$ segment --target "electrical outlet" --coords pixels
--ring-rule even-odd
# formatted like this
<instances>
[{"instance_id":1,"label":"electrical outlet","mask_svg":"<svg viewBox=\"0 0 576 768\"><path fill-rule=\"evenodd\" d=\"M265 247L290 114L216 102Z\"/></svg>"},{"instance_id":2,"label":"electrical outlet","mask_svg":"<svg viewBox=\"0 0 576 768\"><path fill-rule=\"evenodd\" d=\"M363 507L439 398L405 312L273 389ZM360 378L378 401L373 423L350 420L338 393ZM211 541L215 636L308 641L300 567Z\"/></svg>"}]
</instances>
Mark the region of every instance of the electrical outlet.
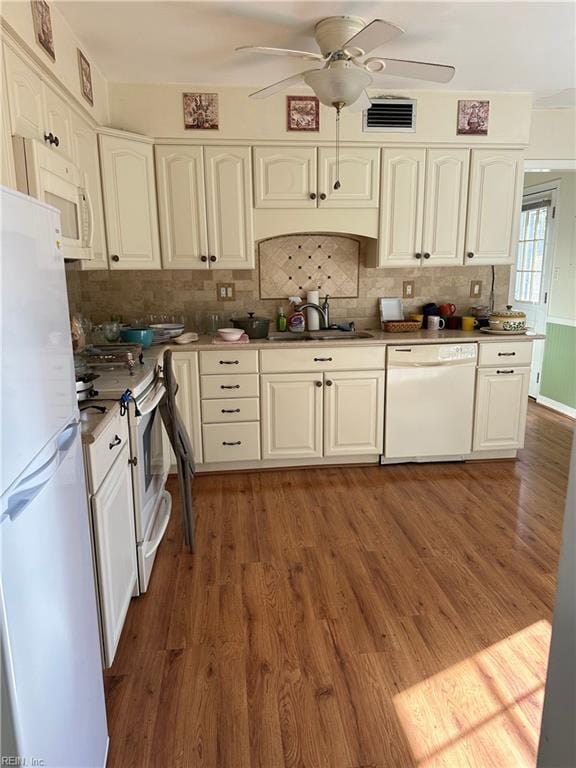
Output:
<instances>
[{"instance_id":1,"label":"electrical outlet","mask_svg":"<svg viewBox=\"0 0 576 768\"><path fill-rule=\"evenodd\" d=\"M480 298L482 291L482 280L472 280L470 283L470 291L469 296L472 298Z\"/></svg>"},{"instance_id":2,"label":"electrical outlet","mask_svg":"<svg viewBox=\"0 0 576 768\"><path fill-rule=\"evenodd\" d=\"M412 281L403 281L403 298L413 298L415 294L415 281L411 280Z\"/></svg>"},{"instance_id":3,"label":"electrical outlet","mask_svg":"<svg viewBox=\"0 0 576 768\"><path fill-rule=\"evenodd\" d=\"M235 288L234 283L217 283L216 288L218 301L233 301L235 298Z\"/></svg>"}]
</instances>

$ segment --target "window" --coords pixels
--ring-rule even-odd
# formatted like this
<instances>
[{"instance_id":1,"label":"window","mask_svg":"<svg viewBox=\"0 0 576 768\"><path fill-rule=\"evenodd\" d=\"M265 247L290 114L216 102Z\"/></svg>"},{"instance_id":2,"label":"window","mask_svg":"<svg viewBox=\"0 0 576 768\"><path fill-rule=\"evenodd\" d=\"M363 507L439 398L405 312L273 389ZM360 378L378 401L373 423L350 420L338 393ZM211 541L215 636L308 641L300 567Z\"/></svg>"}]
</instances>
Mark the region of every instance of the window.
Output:
<instances>
[{"instance_id":1,"label":"window","mask_svg":"<svg viewBox=\"0 0 576 768\"><path fill-rule=\"evenodd\" d=\"M516 302L532 303L536 304L540 303L544 261L544 254L550 206L550 200L540 200L536 202L527 202L523 204L520 223L520 236L518 246L517 267L514 298Z\"/></svg>"}]
</instances>

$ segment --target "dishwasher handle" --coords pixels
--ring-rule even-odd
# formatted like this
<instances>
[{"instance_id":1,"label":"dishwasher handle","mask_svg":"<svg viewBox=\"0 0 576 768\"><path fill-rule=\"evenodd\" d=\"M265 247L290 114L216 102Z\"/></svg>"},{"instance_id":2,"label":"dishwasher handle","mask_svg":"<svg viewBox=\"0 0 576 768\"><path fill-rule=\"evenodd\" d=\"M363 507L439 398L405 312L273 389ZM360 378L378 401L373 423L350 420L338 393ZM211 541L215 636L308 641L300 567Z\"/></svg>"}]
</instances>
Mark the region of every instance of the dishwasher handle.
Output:
<instances>
[{"instance_id":1,"label":"dishwasher handle","mask_svg":"<svg viewBox=\"0 0 576 768\"><path fill-rule=\"evenodd\" d=\"M462 359L427 362L419 362L411 360L404 360L396 362L392 361L388 362L388 369L422 368L461 366L475 366L477 361L473 358L469 358L467 359Z\"/></svg>"}]
</instances>

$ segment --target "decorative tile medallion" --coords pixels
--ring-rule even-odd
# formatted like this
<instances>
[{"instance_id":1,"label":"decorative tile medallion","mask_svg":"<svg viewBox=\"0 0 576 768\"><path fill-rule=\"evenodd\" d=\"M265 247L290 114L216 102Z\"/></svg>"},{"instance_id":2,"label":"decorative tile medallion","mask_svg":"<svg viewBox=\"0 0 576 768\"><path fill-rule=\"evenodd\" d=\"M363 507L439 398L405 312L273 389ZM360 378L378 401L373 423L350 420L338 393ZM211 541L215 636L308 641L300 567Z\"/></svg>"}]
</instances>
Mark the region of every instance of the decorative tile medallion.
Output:
<instances>
[{"instance_id":1,"label":"decorative tile medallion","mask_svg":"<svg viewBox=\"0 0 576 768\"><path fill-rule=\"evenodd\" d=\"M358 296L359 257L360 243L353 238L342 236L301 234L272 238L259 243L260 299L284 299L289 296L298 295L304 297L307 291L316 290L335 298L353 298Z\"/></svg>"}]
</instances>

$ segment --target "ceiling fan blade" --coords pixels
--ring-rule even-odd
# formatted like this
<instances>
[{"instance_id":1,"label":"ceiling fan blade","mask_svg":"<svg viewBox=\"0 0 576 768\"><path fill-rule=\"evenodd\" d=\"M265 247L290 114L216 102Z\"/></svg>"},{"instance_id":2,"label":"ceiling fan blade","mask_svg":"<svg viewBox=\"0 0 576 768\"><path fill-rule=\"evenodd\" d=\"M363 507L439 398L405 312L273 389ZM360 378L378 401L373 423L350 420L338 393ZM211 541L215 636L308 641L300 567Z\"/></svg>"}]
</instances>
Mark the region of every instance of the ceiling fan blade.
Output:
<instances>
[{"instance_id":1,"label":"ceiling fan blade","mask_svg":"<svg viewBox=\"0 0 576 768\"><path fill-rule=\"evenodd\" d=\"M282 91L291 86L299 83L303 81L304 77L308 72L317 70L307 70L279 81L249 95L252 98L261 99L266 98Z\"/></svg>"},{"instance_id":2,"label":"ceiling fan blade","mask_svg":"<svg viewBox=\"0 0 576 768\"><path fill-rule=\"evenodd\" d=\"M359 112L364 111L370 108L372 104L367 92L364 90L361 95L353 104L348 107L348 110L352 112Z\"/></svg>"},{"instance_id":3,"label":"ceiling fan blade","mask_svg":"<svg viewBox=\"0 0 576 768\"><path fill-rule=\"evenodd\" d=\"M456 70L453 66L406 60L383 58L370 58L365 60L368 70L373 74L380 74L389 75L407 78L424 80L441 83L447 83L451 81L454 76ZM382 69L375 68L379 62L384 65Z\"/></svg>"},{"instance_id":4,"label":"ceiling fan blade","mask_svg":"<svg viewBox=\"0 0 576 768\"><path fill-rule=\"evenodd\" d=\"M241 46L234 49L237 51L242 51L265 54L300 58L321 61L326 60L322 54L312 52L278 48L262 46L249 46Z\"/></svg>"},{"instance_id":5,"label":"ceiling fan blade","mask_svg":"<svg viewBox=\"0 0 576 768\"><path fill-rule=\"evenodd\" d=\"M362 52L358 55L363 55L383 45L399 35L404 33L404 29L381 19L375 19L351 38L342 46L343 50L357 49Z\"/></svg>"}]
</instances>

